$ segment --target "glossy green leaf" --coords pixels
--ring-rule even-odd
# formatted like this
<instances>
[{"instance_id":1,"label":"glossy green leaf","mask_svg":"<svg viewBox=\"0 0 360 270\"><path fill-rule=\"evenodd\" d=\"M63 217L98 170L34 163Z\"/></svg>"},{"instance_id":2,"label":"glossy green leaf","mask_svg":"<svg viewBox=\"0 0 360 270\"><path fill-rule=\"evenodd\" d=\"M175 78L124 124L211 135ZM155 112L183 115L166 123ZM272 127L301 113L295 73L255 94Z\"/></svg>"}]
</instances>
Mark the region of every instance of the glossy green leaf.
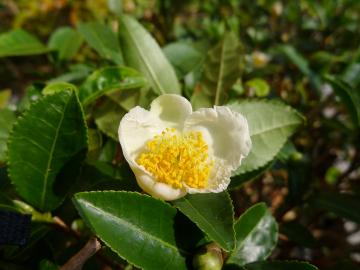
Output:
<instances>
[{"instance_id":1,"label":"glossy green leaf","mask_svg":"<svg viewBox=\"0 0 360 270\"><path fill-rule=\"evenodd\" d=\"M95 123L101 132L102 132L114 140L118 142L118 130L120 121L124 115L125 115L126 111L113 101L109 99L105 99L97 106L94 112Z\"/></svg>"},{"instance_id":2,"label":"glossy green leaf","mask_svg":"<svg viewBox=\"0 0 360 270\"><path fill-rule=\"evenodd\" d=\"M236 242L236 246L227 261L228 264L233 264L242 266L249 263L266 259L276 245L278 236L278 229L276 221L264 203L258 203L250 208L243 214L240 217L235 224Z\"/></svg>"},{"instance_id":3,"label":"glossy green leaf","mask_svg":"<svg viewBox=\"0 0 360 270\"><path fill-rule=\"evenodd\" d=\"M115 34L110 28L110 27L102 23L98 22L91 22L87 23L81 23L76 26L78 30L84 38L89 45L90 46L99 53L99 55L105 59L109 60L113 62L118 65L123 65L124 63L123 58L118 39Z\"/></svg>"},{"instance_id":4,"label":"glossy green leaf","mask_svg":"<svg viewBox=\"0 0 360 270\"><path fill-rule=\"evenodd\" d=\"M82 37L77 31L70 27L62 27L55 30L50 37L48 43L48 47L52 50L57 51L57 58L60 60L69 60L76 54L80 47L83 41Z\"/></svg>"},{"instance_id":5,"label":"glossy green leaf","mask_svg":"<svg viewBox=\"0 0 360 270\"><path fill-rule=\"evenodd\" d=\"M1 109L0 112L0 164L4 162L5 162L7 150L7 140L8 140L11 129L16 120L16 117L14 112L8 109Z\"/></svg>"},{"instance_id":6,"label":"glossy green leaf","mask_svg":"<svg viewBox=\"0 0 360 270\"><path fill-rule=\"evenodd\" d=\"M264 166L271 161L275 157L287 140L303 122L303 117L296 111L290 107L280 102L256 100L251 100L230 104L229 107L234 110L241 113L246 117L249 125L252 146L250 154L244 159L240 167L234 174L237 175L258 169Z\"/></svg>"},{"instance_id":7,"label":"glossy green leaf","mask_svg":"<svg viewBox=\"0 0 360 270\"><path fill-rule=\"evenodd\" d=\"M189 44L182 42L175 42L167 45L163 48L163 50L167 58L174 67L178 78L182 78L191 71L198 66L199 66L203 59L203 54L197 50Z\"/></svg>"},{"instance_id":8,"label":"glossy green leaf","mask_svg":"<svg viewBox=\"0 0 360 270\"><path fill-rule=\"evenodd\" d=\"M110 192L97 192L79 193L75 195L74 202L81 216L100 239L108 246L120 256L124 258L132 264L143 269L152 269L156 270L161 269L187 269L184 256L188 255L186 251L181 249L177 246L177 242L174 221L176 214L176 210L162 201L137 193L109 191Z\"/></svg>"},{"instance_id":9,"label":"glossy green leaf","mask_svg":"<svg viewBox=\"0 0 360 270\"><path fill-rule=\"evenodd\" d=\"M87 130L82 109L76 94L74 91L65 90L59 91L52 95L47 95L32 105L16 123L9 139L8 152L9 175L19 194L32 205L43 211L47 210L51 210L57 207L63 199L63 195L58 194L54 187L57 175L66 163L75 155L87 147Z\"/></svg>"},{"instance_id":10,"label":"glossy green leaf","mask_svg":"<svg viewBox=\"0 0 360 270\"><path fill-rule=\"evenodd\" d=\"M351 118L355 124L355 125L360 126L360 93L359 89L353 88L352 89L350 85L343 81L338 77L327 75L326 80L331 83L335 92L341 99L344 104L348 110L351 117Z\"/></svg>"},{"instance_id":11,"label":"glossy green leaf","mask_svg":"<svg viewBox=\"0 0 360 270\"><path fill-rule=\"evenodd\" d=\"M140 73L133 69L125 67L106 67L108 68L103 68L96 71L89 76L80 88L79 94L79 98L83 105L85 106L91 103L101 96L107 94L112 94L123 90L132 89L137 89L144 86L146 84L146 80L144 78Z\"/></svg>"},{"instance_id":12,"label":"glossy green leaf","mask_svg":"<svg viewBox=\"0 0 360 270\"><path fill-rule=\"evenodd\" d=\"M257 262L249 264L244 267L244 270L291 270L318 270L318 268L306 262L292 261L266 261L262 262Z\"/></svg>"},{"instance_id":13,"label":"glossy green leaf","mask_svg":"<svg viewBox=\"0 0 360 270\"><path fill-rule=\"evenodd\" d=\"M189 194L186 196L173 202L175 206L199 227L204 232L213 240L217 242L222 248L228 251L232 250L234 247L234 242L235 238L233 225L234 221L234 214L232 202L228 193L226 191L221 193L195 194Z\"/></svg>"},{"instance_id":14,"label":"glossy green leaf","mask_svg":"<svg viewBox=\"0 0 360 270\"><path fill-rule=\"evenodd\" d=\"M0 35L0 57L15 56L21 56L41 54L48 52L48 48L44 45L35 37L29 33L24 30L18 29L4 33Z\"/></svg>"},{"instance_id":15,"label":"glossy green leaf","mask_svg":"<svg viewBox=\"0 0 360 270\"><path fill-rule=\"evenodd\" d=\"M237 37L234 33L231 32L226 34L223 40L208 52L204 65L204 71L201 86L201 90L195 92L193 98L192 96L192 102L195 108L198 108L197 102L193 101L200 99L196 95L206 96L211 102L209 103L216 105L223 105L227 99L228 94L227 92L240 76L241 53L241 49L239 41Z\"/></svg>"},{"instance_id":16,"label":"glossy green leaf","mask_svg":"<svg viewBox=\"0 0 360 270\"><path fill-rule=\"evenodd\" d=\"M28 86L25 90L25 94L20 101L18 105L18 110L20 111L24 111L28 109L32 103L36 102L37 101L43 96L42 93L43 88L46 86L44 83L35 82Z\"/></svg>"},{"instance_id":17,"label":"glossy green leaf","mask_svg":"<svg viewBox=\"0 0 360 270\"><path fill-rule=\"evenodd\" d=\"M125 62L128 66L132 67L140 71L148 80L150 85L157 94L162 94L169 93L180 94L181 92L180 86L173 67L171 65L155 40L140 23L133 18L127 15L122 15L120 18L120 25L119 34Z\"/></svg>"},{"instance_id":18,"label":"glossy green leaf","mask_svg":"<svg viewBox=\"0 0 360 270\"><path fill-rule=\"evenodd\" d=\"M360 213L358 210L360 206L360 201L359 196L354 195L350 194L343 194L331 192L321 192L323 193L318 193L310 199L309 204L314 207L329 211L341 217L346 218L355 222L360 223Z\"/></svg>"}]
</instances>

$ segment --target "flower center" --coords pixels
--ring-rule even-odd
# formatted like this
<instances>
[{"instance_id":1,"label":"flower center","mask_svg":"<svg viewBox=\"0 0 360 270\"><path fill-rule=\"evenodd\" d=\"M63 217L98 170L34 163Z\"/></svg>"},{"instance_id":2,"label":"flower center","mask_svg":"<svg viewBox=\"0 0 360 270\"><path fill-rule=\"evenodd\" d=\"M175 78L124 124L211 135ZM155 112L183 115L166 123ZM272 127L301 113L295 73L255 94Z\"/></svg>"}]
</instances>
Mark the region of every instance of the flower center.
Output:
<instances>
[{"instance_id":1,"label":"flower center","mask_svg":"<svg viewBox=\"0 0 360 270\"><path fill-rule=\"evenodd\" d=\"M205 188L214 162L209 159L208 150L208 146L204 140L201 132L192 131L181 134L177 133L175 128L168 128L159 135L156 135L153 139L147 142L146 149L137 159L137 163L153 174L157 181L165 183L177 188L183 188L183 183L192 188Z\"/></svg>"}]
</instances>

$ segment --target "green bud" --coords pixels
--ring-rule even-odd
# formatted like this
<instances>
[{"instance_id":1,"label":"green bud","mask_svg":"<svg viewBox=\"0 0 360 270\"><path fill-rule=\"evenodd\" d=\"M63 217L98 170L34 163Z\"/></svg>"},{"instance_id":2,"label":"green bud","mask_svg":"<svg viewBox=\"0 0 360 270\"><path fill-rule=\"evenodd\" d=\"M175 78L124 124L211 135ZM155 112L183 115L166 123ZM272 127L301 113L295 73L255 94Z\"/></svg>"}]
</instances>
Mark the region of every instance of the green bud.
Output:
<instances>
[{"instance_id":1,"label":"green bud","mask_svg":"<svg viewBox=\"0 0 360 270\"><path fill-rule=\"evenodd\" d=\"M223 259L221 250L219 247L212 243L203 248L194 256L193 261L193 265L194 269L199 270L221 270L223 265Z\"/></svg>"}]
</instances>

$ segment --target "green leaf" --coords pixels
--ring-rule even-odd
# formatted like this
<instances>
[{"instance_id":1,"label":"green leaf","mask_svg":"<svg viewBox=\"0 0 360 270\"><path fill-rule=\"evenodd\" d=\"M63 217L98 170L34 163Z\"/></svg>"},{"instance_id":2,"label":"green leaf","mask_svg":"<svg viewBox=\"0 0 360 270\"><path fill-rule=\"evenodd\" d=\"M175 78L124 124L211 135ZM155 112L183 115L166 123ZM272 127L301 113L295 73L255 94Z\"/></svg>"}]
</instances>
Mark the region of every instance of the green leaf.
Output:
<instances>
[{"instance_id":1,"label":"green leaf","mask_svg":"<svg viewBox=\"0 0 360 270\"><path fill-rule=\"evenodd\" d=\"M16 117L14 112L8 109L1 109L0 112L0 164L4 162L5 162L7 149L7 141L9 137L9 134L12 128L12 127L16 120Z\"/></svg>"},{"instance_id":2,"label":"green leaf","mask_svg":"<svg viewBox=\"0 0 360 270\"><path fill-rule=\"evenodd\" d=\"M46 86L42 91L42 94L45 95L51 95L57 92L62 91L68 91L66 90L73 91L77 91L77 89L75 85L69 83L63 82L59 82L55 83L51 83L47 85Z\"/></svg>"},{"instance_id":3,"label":"green leaf","mask_svg":"<svg viewBox=\"0 0 360 270\"><path fill-rule=\"evenodd\" d=\"M266 259L276 245L278 236L278 230L277 223L264 203L258 203L250 208L243 214L240 217L235 224L236 242L236 247L232 252L227 261L228 264L244 265L253 262Z\"/></svg>"},{"instance_id":4,"label":"green leaf","mask_svg":"<svg viewBox=\"0 0 360 270\"><path fill-rule=\"evenodd\" d=\"M290 136L294 133L297 127L303 123L303 117L296 111L290 107L280 102L256 100L233 103L229 105L230 108L244 115L248 121L252 143L251 153L244 159L240 167L234 174L237 175L258 169L264 166L272 160L277 154Z\"/></svg>"},{"instance_id":5,"label":"green leaf","mask_svg":"<svg viewBox=\"0 0 360 270\"><path fill-rule=\"evenodd\" d=\"M3 109L7 107L11 99L11 97L12 93L10 89L5 89L0 91L0 109Z\"/></svg>"},{"instance_id":6,"label":"green leaf","mask_svg":"<svg viewBox=\"0 0 360 270\"><path fill-rule=\"evenodd\" d=\"M35 37L29 33L24 30L18 29L4 33L0 35L0 57L17 56L33 55L47 53L49 49L44 45Z\"/></svg>"},{"instance_id":7,"label":"green leaf","mask_svg":"<svg viewBox=\"0 0 360 270\"><path fill-rule=\"evenodd\" d=\"M360 206L360 200L358 196L350 194L342 194L331 192L324 192L322 193L316 193L316 195L311 197L309 203L311 206L329 211L341 217L346 218L355 222L360 223L360 213L358 210Z\"/></svg>"},{"instance_id":8,"label":"green leaf","mask_svg":"<svg viewBox=\"0 0 360 270\"><path fill-rule=\"evenodd\" d=\"M109 99L104 99L96 108L93 114L97 126L101 132L108 136L118 142L118 130L120 121L124 115L125 115L126 111L113 101Z\"/></svg>"},{"instance_id":9,"label":"green leaf","mask_svg":"<svg viewBox=\"0 0 360 270\"><path fill-rule=\"evenodd\" d=\"M265 261L261 262L257 262L249 264L244 267L244 270L290 270L288 269L295 270L318 270L318 268L306 262L292 261Z\"/></svg>"},{"instance_id":10,"label":"green leaf","mask_svg":"<svg viewBox=\"0 0 360 270\"><path fill-rule=\"evenodd\" d=\"M264 97L268 95L270 91L270 87L268 83L264 80L260 78L256 78L249 80L244 84L248 87L254 91L256 96L259 97Z\"/></svg>"},{"instance_id":11,"label":"green leaf","mask_svg":"<svg viewBox=\"0 0 360 270\"><path fill-rule=\"evenodd\" d=\"M182 42L176 42L166 45L163 49L164 53L169 61L174 66L178 79L183 77L194 69L199 66L203 59L203 54L197 50L189 44Z\"/></svg>"},{"instance_id":12,"label":"green leaf","mask_svg":"<svg viewBox=\"0 0 360 270\"><path fill-rule=\"evenodd\" d=\"M116 15L120 16L122 13L122 0L107 0L107 4L110 11Z\"/></svg>"},{"instance_id":13,"label":"green leaf","mask_svg":"<svg viewBox=\"0 0 360 270\"><path fill-rule=\"evenodd\" d=\"M113 62L118 65L123 65L124 63L122 53L120 47L119 42L115 34L110 28L110 27L102 23L98 22L90 22L88 23L81 23L76 26L78 30L90 46L99 53L99 55L105 59L109 60Z\"/></svg>"},{"instance_id":14,"label":"green leaf","mask_svg":"<svg viewBox=\"0 0 360 270\"><path fill-rule=\"evenodd\" d=\"M57 58L60 60L69 60L76 54L80 47L83 41L82 37L77 31L70 27L60 27L53 32L48 42L48 47L52 50L57 51Z\"/></svg>"},{"instance_id":15,"label":"green leaf","mask_svg":"<svg viewBox=\"0 0 360 270\"><path fill-rule=\"evenodd\" d=\"M154 91L158 94L172 93L176 94L180 94L181 92L180 86L174 70L155 40L140 23L130 16L122 15L120 18L120 25L119 34L122 48L126 64L140 71L148 80Z\"/></svg>"},{"instance_id":16,"label":"green leaf","mask_svg":"<svg viewBox=\"0 0 360 270\"><path fill-rule=\"evenodd\" d=\"M257 169L237 175L231 177L231 181L229 187L227 188L231 189L235 189L239 188L244 185L244 184L257 178L263 174L264 172L268 170L273 166L274 162L275 161L271 161L269 162L263 166Z\"/></svg>"},{"instance_id":17,"label":"green leaf","mask_svg":"<svg viewBox=\"0 0 360 270\"><path fill-rule=\"evenodd\" d=\"M75 195L74 202L80 214L89 226L102 241L120 256L124 258L132 264L143 269L187 269L186 267L184 255L188 255L186 251L181 249L177 245L176 233L174 221L176 214L176 210L166 203L162 201L154 199L146 195L142 195L137 193L109 191L110 192L97 192L79 193Z\"/></svg>"},{"instance_id":18,"label":"green leaf","mask_svg":"<svg viewBox=\"0 0 360 270\"><path fill-rule=\"evenodd\" d=\"M328 75L324 78L332 85L335 92L340 98L345 105L348 110L351 117L356 126L360 126L360 93L359 89L353 88L345 82L343 81L338 77L330 75Z\"/></svg>"},{"instance_id":19,"label":"green leaf","mask_svg":"<svg viewBox=\"0 0 360 270\"><path fill-rule=\"evenodd\" d=\"M82 109L78 99L74 91L64 90L42 98L37 102L31 105L29 109L15 124L8 145L9 150L8 159L9 167L8 171L12 182L21 196L32 205L43 211L55 209L61 202L64 196L57 193L54 187L57 175L64 165L74 156L87 147L87 130Z\"/></svg>"},{"instance_id":20,"label":"green leaf","mask_svg":"<svg viewBox=\"0 0 360 270\"><path fill-rule=\"evenodd\" d=\"M94 101L102 95L115 93L123 90L132 89L136 89L142 87L146 84L146 80L144 78L140 73L133 69L125 67L107 67L95 71L88 77L84 83L80 88L79 95L80 100L84 106L86 106Z\"/></svg>"},{"instance_id":21,"label":"green leaf","mask_svg":"<svg viewBox=\"0 0 360 270\"><path fill-rule=\"evenodd\" d=\"M232 250L234 247L234 242L235 238L233 226L234 220L234 214L232 202L228 193L226 191L221 193L195 194L188 194L187 196L173 202L175 206L199 227L204 232L213 240L217 242L222 248L228 251Z\"/></svg>"},{"instance_id":22,"label":"green leaf","mask_svg":"<svg viewBox=\"0 0 360 270\"><path fill-rule=\"evenodd\" d=\"M227 93L232 86L240 76L241 53L241 49L239 41L236 35L232 32L226 34L223 40L212 49L208 53L207 57L204 64L204 71L202 81L202 89L199 91L194 93L193 99L198 99L197 95L203 95L208 97L212 104L217 105L223 105L227 99L228 94Z\"/></svg>"}]
</instances>

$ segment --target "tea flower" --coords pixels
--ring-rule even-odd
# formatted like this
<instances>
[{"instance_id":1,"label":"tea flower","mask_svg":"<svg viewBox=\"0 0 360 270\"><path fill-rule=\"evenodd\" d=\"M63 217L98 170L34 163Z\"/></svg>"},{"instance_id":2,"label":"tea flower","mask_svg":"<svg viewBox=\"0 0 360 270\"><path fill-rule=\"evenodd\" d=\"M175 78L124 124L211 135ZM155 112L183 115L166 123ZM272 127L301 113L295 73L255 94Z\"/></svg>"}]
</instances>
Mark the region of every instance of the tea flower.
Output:
<instances>
[{"instance_id":1,"label":"tea flower","mask_svg":"<svg viewBox=\"0 0 360 270\"><path fill-rule=\"evenodd\" d=\"M242 159L248 155L251 147L251 143L247 121L242 115L225 106L214 106L214 108L204 108L194 112L189 101L182 96L171 94L167 94L158 97L151 103L150 110L146 110L138 106L130 110L121 120L119 128L119 140L125 157L136 177L138 184L144 191L157 198L165 200L175 200L189 193L199 193L220 192L226 189L229 183L232 172L240 166Z\"/></svg>"}]
</instances>

